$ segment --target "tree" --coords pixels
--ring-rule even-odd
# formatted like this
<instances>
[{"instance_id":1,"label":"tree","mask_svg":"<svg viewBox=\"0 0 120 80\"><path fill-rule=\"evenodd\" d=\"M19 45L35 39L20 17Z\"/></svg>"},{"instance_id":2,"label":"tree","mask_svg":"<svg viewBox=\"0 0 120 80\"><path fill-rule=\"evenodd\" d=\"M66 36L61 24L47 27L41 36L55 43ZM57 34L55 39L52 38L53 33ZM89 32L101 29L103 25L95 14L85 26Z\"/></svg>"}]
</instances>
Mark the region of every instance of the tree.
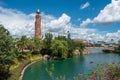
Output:
<instances>
[{"instance_id":1,"label":"tree","mask_svg":"<svg viewBox=\"0 0 120 80\"><path fill-rule=\"evenodd\" d=\"M51 55L51 48L50 50L51 43L53 36L52 34L48 33L46 33L45 36L44 41L43 39L44 48L42 48L41 52L43 55L46 54Z\"/></svg>"},{"instance_id":2,"label":"tree","mask_svg":"<svg viewBox=\"0 0 120 80\"><path fill-rule=\"evenodd\" d=\"M81 42L75 42L75 46L80 52L81 54L82 52L85 48L85 44Z\"/></svg>"},{"instance_id":3,"label":"tree","mask_svg":"<svg viewBox=\"0 0 120 80\"><path fill-rule=\"evenodd\" d=\"M59 36L54 38L57 40L62 40L67 42L68 46L68 56L72 56L72 52L74 51L75 47L75 43L72 39L68 38L67 38L64 36Z\"/></svg>"},{"instance_id":4,"label":"tree","mask_svg":"<svg viewBox=\"0 0 120 80\"><path fill-rule=\"evenodd\" d=\"M64 58L64 59L68 57L68 46L67 41L62 41L64 40L60 41L62 40L52 40L51 48L52 52L52 55L50 56L54 57L55 56L60 58Z\"/></svg>"},{"instance_id":5,"label":"tree","mask_svg":"<svg viewBox=\"0 0 120 80\"><path fill-rule=\"evenodd\" d=\"M68 52L70 57L75 49L75 42L73 40L69 39L67 39L68 47Z\"/></svg>"},{"instance_id":6,"label":"tree","mask_svg":"<svg viewBox=\"0 0 120 80\"><path fill-rule=\"evenodd\" d=\"M40 53L40 52L44 46L43 45L43 41L38 38L34 38L34 51L38 53Z\"/></svg>"},{"instance_id":7,"label":"tree","mask_svg":"<svg viewBox=\"0 0 120 80\"><path fill-rule=\"evenodd\" d=\"M13 40L9 33L10 32L1 25L0 26L0 80L7 80L10 75L9 73L9 69L10 67L13 63L14 50L13 47L14 49L13 41L11 40Z\"/></svg>"},{"instance_id":8,"label":"tree","mask_svg":"<svg viewBox=\"0 0 120 80\"><path fill-rule=\"evenodd\" d=\"M27 37L26 36L22 36L18 41L17 43L19 50L19 51L23 53L25 48L26 48L27 44Z\"/></svg>"},{"instance_id":9,"label":"tree","mask_svg":"<svg viewBox=\"0 0 120 80\"><path fill-rule=\"evenodd\" d=\"M63 40L67 41L67 38L64 36L58 36L54 38L57 40Z\"/></svg>"},{"instance_id":10,"label":"tree","mask_svg":"<svg viewBox=\"0 0 120 80\"><path fill-rule=\"evenodd\" d=\"M35 48L35 43L34 45L35 41L34 38L27 38L27 41L26 46L28 50L30 50L31 53Z\"/></svg>"},{"instance_id":11,"label":"tree","mask_svg":"<svg viewBox=\"0 0 120 80\"><path fill-rule=\"evenodd\" d=\"M51 41L53 37L53 35L49 33L46 33L45 36L44 43L46 48L50 48Z\"/></svg>"}]
</instances>

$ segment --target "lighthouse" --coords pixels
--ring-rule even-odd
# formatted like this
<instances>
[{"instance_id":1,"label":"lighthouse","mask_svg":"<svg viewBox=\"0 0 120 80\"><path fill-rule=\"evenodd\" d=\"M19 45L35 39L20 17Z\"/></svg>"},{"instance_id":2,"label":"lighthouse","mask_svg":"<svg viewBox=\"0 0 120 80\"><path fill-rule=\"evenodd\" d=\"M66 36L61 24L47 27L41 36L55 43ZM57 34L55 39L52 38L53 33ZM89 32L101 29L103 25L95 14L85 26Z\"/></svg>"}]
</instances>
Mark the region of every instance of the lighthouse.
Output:
<instances>
[{"instance_id":1,"label":"lighthouse","mask_svg":"<svg viewBox=\"0 0 120 80\"><path fill-rule=\"evenodd\" d=\"M36 12L35 21L35 38L37 38L41 39L42 38L41 31L41 14L39 8Z\"/></svg>"}]
</instances>

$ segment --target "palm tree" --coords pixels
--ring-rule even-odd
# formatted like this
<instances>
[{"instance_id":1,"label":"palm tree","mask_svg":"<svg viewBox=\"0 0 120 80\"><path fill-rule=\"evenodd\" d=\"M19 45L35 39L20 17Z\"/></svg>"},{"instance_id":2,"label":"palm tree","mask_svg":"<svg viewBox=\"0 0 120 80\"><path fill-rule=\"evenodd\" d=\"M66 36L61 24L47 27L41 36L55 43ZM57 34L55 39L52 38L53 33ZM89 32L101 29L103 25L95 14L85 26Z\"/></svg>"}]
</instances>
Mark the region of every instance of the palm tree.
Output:
<instances>
[{"instance_id":1,"label":"palm tree","mask_svg":"<svg viewBox=\"0 0 120 80\"><path fill-rule=\"evenodd\" d=\"M27 44L26 46L27 42L27 37L26 36L22 36L17 42L17 43L19 50L19 51L23 53L25 48L26 48Z\"/></svg>"},{"instance_id":2,"label":"palm tree","mask_svg":"<svg viewBox=\"0 0 120 80\"><path fill-rule=\"evenodd\" d=\"M35 44L34 46L34 39L32 38L28 38L26 42L26 48L32 52L34 48Z\"/></svg>"}]
</instances>

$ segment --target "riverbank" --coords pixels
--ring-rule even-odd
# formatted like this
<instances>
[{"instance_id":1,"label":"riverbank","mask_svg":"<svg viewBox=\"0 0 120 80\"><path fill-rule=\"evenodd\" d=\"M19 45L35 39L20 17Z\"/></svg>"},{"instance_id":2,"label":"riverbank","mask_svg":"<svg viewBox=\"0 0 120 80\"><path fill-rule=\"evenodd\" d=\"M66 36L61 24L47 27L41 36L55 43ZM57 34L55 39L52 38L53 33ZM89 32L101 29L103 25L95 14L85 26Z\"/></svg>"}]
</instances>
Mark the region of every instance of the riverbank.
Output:
<instances>
[{"instance_id":1,"label":"riverbank","mask_svg":"<svg viewBox=\"0 0 120 80\"><path fill-rule=\"evenodd\" d=\"M25 59L21 61L20 62L19 66L17 68L10 70L11 76L8 80L22 80L22 79L25 69L34 63L38 61L42 60L42 56L40 55L36 55L34 56L33 56L27 59Z\"/></svg>"},{"instance_id":2,"label":"riverbank","mask_svg":"<svg viewBox=\"0 0 120 80\"><path fill-rule=\"evenodd\" d=\"M24 67L21 73L21 77L20 75L19 80L22 80L25 70L31 65L41 60L36 60L38 61L34 61L30 63Z\"/></svg>"}]
</instances>

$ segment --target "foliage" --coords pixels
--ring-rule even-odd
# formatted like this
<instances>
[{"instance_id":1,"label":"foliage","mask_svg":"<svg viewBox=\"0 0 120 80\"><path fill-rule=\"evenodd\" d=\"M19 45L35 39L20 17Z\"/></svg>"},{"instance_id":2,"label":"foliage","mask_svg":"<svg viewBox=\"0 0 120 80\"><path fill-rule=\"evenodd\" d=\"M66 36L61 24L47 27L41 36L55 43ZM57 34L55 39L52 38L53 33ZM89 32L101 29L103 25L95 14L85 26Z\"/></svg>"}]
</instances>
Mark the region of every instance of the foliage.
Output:
<instances>
[{"instance_id":1,"label":"foliage","mask_svg":"<svg viewBox=\"0 0 120 80\"><path fill-rule=\"evenodd\" d=\"M47 33L46 32L45 37L43 41L44 41L45 48L50 48L51 41L53 37L53 35L49 33Z\"/></svg>"},{"instance_id":2,"label":"foliage","mask_svg":"<svg viewBox=\"0 0 120 80\"><path fill-rule=\"evenodd\" d=\"M96 71L92 73L91 72L92 76L93 77L97 80L116 80L120 79L120 63L114 63L110 64L97 64L98 68L96 68Z\"/></svg>"},{"instance_id":3,"label":"foliage","mask_svg":"<svg viewBox=\"0 0 120 80\"><path fill-rule=\"evenodd\" d=\"M64 36L58 36L54 38L57 40L63 40L67 41L67 38Z\"/></svg>"},{"instance_id":4,"label":"foliage","mask_svg":"<svg viewBox=\"0 0 120 80\"><path fill-rule=\"evenodd\" d=\"M8 80L6 79L10 76L9 73L9 69L10 67L13 63L14 49L13 50L14 46L12 40L13 40L11 36L9 35L9 31L6 29L1 25L0 26L0 80Z\"/></svg>"},{"instance_id":5,"label":"foliage","mask_svg":"<svg viewBox=\"0 0 120 80\"><path fill-rule=\"evenodd\" d=\"M75 42L71 39L67 39L68 46L68 50L69 56L71 56L73 52L74 51L76 46L75 47Z\"/></svg>"},{"instance_id":6,"label":"foliage","mask_svg":"<svg viewBox=\"0 0 120 80\"><path fill-rule=\"evenodd\" d=\"M71 39L67 38L64 36L59 36L54 38L56 39L54 40L66 41L68 46L65 47L68 47L68 56L71 56L73 51L75 50L75 42Z\"/></svg>"},{"instance_id":7,"label":"foliage","mask_svg":"<svg viewBox=\"0 0 120 80\"><path fill-rule=\"evenodd\" d=\"M19 51L23 53L25 51L22 51L26 48L27 44L27 37L26 36L22 36L17 42L17 44Z\"/></svg>"},{"instance_id":8,"label":"foliage","mask_svg":"<svg viewBox=\"0 0 120 80\"><path fill-rule=\"evenodd\" d=\"M73 78L73 80L119 80L120 78L120 63L114 63L110 64L95 64L93 67L94 71L93 69L92 72L88 73L83 73L85 74L79 73L77 73ZM50 69L47 69L46 67L46 71L51 78L51 80L61 80L67 80L65 76L66 75L62 76L61 75L61 79L60 78L60 76L56 77L54 75L54 65L53 63ZM93 62L90 62L90 64L93 64Z\"/></svg>"},{"instance_id":9,"label":"foliage","mask_svg":"<svg viewBox=\"0 0 120 80\"><path fill-rule=\"evenodd\" d=\"M43 55L46 54L51 55L51 49L50 48L53 35L49 33L46 33L45 36L44 41L43 39L44 48L42 48L41 52Z\"/></svg>"},{"instance_id":10,"label":"foliage","mask_svg":"<svg viewBox=\"0 0 120 80\"><path fill-rule=\"evenodd\" d=\"M64 59L68 57L72 56L73 51L77 48L75 47L78 47L81 53L84 49L85 47L85 46L82 42L78 43L73 41L72 39L68 38L64 37L66 36L59 36L54 38L56 39L52 39L52 34L48 33L46 34L45 35L45 39L43 40L44 44L44 48L42 48L41 52L43 55L46 54L50 55L52 57L64 58Z\"/></svg>"},{"instance_id":11,"label":"foliage","mask_svg":"<svg viewBox=\"0 0 120 80\"><path fill-rule=\"evenodd\" d=\"M8 78L9 76L10 78L9 67L10 66L0 64L0 80L7 80Z\"/></svg>"},{"instance_id":12,"label":"foliage","mask_svg":"<svg viewBox=\"0 0 120 80\"><path fill-rule=\"evenodd\" d=\"M75 48L77 48L80 52L81 54L82 52L85 48L85 44L84 44L81 42L75 42Z\"/></svg>"},{"instance_id":13,"label":"foliage","mask_svg":"<svg viewBox=\"0 0 120 80\"><path fill-rule=\"evenodd\" d=\"M64 59L68 57L68 46L67 42L62 40L63 41L57 40L52 40L51 48L52 52L52 56L56 56L60 58L64 58Z\"/></svg>"},{"instance_id":14,"label":"foliage","mask_svg":"<svg viewBox=\"0 0 120 80\"><path fill-rule=\"evenodd\" d=\"M119 46L115 48L115 52L119 53L120 55L120 44Z\"/></svg>"},{"instance_id":15,"label":"foliage","mask_svg":"<svg viewBox=\"0 0 120 80\"><path fill-rule=\"evenodd\" d=\"M41 54L39 53L41 52L36 50L31 53L33 55Z\"/></svg>"},{"instance_id":16,"label":"foliage","mask_svg":"<svg viewBox=\"0 0 120 80\"><path fill-rule=\"evenodd\" d=\"M35 55L41 53L44 55L45 54L47 54L51 56L52 57L56 57L61 59L65 59L70 56L71 56L71 55L74 50L76 46L74 41L69 38L67 38L64 36L59 36L54 39L53 40L53 35L49 33L46 33L45 36L44 40L41 40L37 38L29 38L25 36L20 37L22 38L17 38L13 39L10 35L8 30L6 30L1 24L0 27L0 35L1 33L0 38L0 80L6 80L10 75L9 74L9 69L11 65L12 65L14 61L13 61L14 59L12 58L16 58L20 61L30 58ZM77 43L77 46L80 47L81 52L82 51L84 46L83 45L82 43L80 44ZM59 76L61 77L57 77L56 79L62 79L63 77ZM5 79L4 79L1 77L2 75L6 76Z\"/></svg>"},{"instance_id":17,"label":"foliage","mask_svg":"<svg viewBox=\"0 0 120 80\"><path fill-rule=\"evenodd\" d=\"M34 44L33 42L34 46L34 51L37 50L35 51L40 51L43 47L43 41L37 38L34 38L34 42L33 40Z\"/></svg>"}]
</instances>

